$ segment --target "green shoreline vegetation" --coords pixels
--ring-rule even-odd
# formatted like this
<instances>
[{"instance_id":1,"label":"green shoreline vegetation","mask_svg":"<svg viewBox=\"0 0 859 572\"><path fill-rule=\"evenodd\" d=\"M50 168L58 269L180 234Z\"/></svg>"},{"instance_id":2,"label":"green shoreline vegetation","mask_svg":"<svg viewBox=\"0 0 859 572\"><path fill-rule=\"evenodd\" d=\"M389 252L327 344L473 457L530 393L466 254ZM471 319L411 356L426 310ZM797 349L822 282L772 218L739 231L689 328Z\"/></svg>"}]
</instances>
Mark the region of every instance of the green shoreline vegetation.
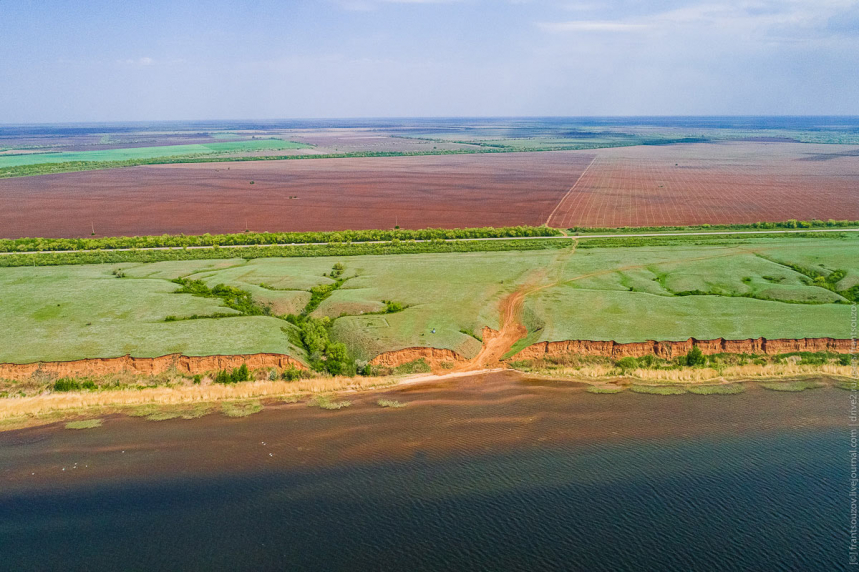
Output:
<instances>
[{"instance_id":1,"label":"green shoreline vegetation","mask_svg":"<svg viewBox=\"0 0 859 572\"><path fill-rule=\"evenodd\" d=\"M728 367L742 365L764 366L789 364L815 366L850 364L850 355L827 352L794 352L776 355L748 354L717 354L705 356L701 362L695 350L670 360L649 355L638 358L625 357L618 359L595 356L574 355L507 362L513 370L526 374L557 375L593 384L595 393L615 393L624 387L605 383L627 378L634 379L635 370L687 373L710 368L722 375ZM121 373L75 377L56 377L49 374L37 373L24 382L0 379L0 398L34 397L51 393L97 393L112 391L191 387L204 382L226 385L248 382L283 380L289 382L318 379L331 379L334 374L324 368L305 370L286 368L281 371L271 368L252 370L244 363L231 371L221 370L196 375L184 374L174 370L155 375ZM633 385L643 387L654 385L696 387L691 392L701 394L740 393L742 386L738 383L689 382L676 378L652 382L646 378L638 379ZM374 368L372 377L399 377L432 372L426 360L420 358L395 368ZM824 386L816 381L792 380L788 381L764 378L756 383L767 389L793 391ZM156 411L138 410L139 416L146 416ZM836 385L846 387L847 381L838 381ZM596 376L588 372L600 367ZM816 372L806 375L821 377Z\"/></svg>"},{"instance_id":2,"label":"green shoreline vegetation","mask_svg":"<svg viewBox=\"0 0 859 572\"><path fill-rule=\"evenodd\" d=\"M851 355L831 352L793 352L781 354L767 354L725 353L704 355L696 345L686 354L667 359L650 354L642 357L623 357L618 359L598 356L571 355L514 361L508 362L512 368L525 373L551 374L555 372L568 371L583 371L597 367L602 367L603 377L619 377L632 375L636 370L672 372L694 371L709 368L721 375L729 368L748 365L761 366L790 364L805 366L817 366L830 365L849 366L851 362Z\"/></svg>"},{"instance_id":3,"label":"green shoreline vegetation","mask_svg":"<svg viewBox=\"0 0 859 572\"><path fill-rule=\"evenodd\" d=\"M143 389L167 388L173 390L194 383L193 378L173 372L156 376L134 376L134 382L129 384L103 381L124 376L120 374L72 380L83 388L76 391L83 396L88 393L102 394L98 403L70 408L43 408L37 413L27 413L0 418L0 432L36 424L65 422L68 429L90 429L102 426L104 419L87 417L117 414L143 418L149 421L190 420L217 413L234 418L246 417L260 412L271 405L303 403L308 406L330 411L338 411L352 406L353 402L347 399L337 399L338 394L350 386L347 378L343 378L342 386L330 385L311 393L298 389L291 391L287 388L283 394L264 392L255 395L248 393L246 397L195 396L192 401L167 402L155 401L130 402L121 394L130 390L137 394ZM586 392L594 394L615 394L629 392L648 395L670 396L688 394L699 396L724 396L741 394L751 383L765 390L781 392L795 392L828 387L849 389L848 382L824 375L813 375L808 378L781 380L745 380L717 383L708 383L635 381L618 384L617 376L606 376L600 379L573 377L570 381L587 383ZM404 409L408 403L384 397L371 402L380 408ZM268 370L259 370L251 373L250 386L263 382L268 376ZM370 392L380 389L384 391L397 381L362 387L359 391ZM36 391L31 384L26 396L46 395L44 390ZM110 401L111 392L120 396L115 403ZM23 390L14 397L25 397ZM3 392L0 398L11 398Z\"/></svg>"}]
</instances>

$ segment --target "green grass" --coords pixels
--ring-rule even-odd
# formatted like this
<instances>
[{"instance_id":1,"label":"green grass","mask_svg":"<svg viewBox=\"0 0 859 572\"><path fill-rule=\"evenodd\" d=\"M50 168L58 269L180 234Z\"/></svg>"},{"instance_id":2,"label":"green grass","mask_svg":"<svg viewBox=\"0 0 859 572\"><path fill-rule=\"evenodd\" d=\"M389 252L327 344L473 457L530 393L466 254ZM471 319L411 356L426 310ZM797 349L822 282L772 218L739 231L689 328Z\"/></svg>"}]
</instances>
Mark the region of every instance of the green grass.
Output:
<instances>
[{"instance_id":1,"label":"green grass","mask_svg":"<svg viewBox=\"0 0 859 572\"><path fill-rule=\"evenodd\" d=\"M64 424L66 429L72 429L76 430L96 428L102 426L104 420L100 419L90 419L86 420L74 421Z\"/></svg>"},{"instance_id":2,"label":"green grass","mask_svg":"<svg viewBox=\"0 0 859 572\"><path fill-rule=\"evenodd\" d=\"M178 155L136 158L110 161L102 160L78 160L58 162L54 161L9 166L0 168L0 178L7 178L82 171L107 169L160 164L233 162L287 160L304 160L352 158L420 156L510 152L515 150L510 148L499 148L483 147L470 149L404 152L394 151L364 151L340 153L286 155L228 155L221 151ZM209 147L222 144L208 144Z\"/></svg>"},{"instance_id":3,"label":"green grass","mask_svg":"<svg viewBox=\"0 0 859 572\"><path fill-rule=\"evenodd\" d=\"M0 156L0 170L13 167L51 163L90 162L98 163L137 160L147 160L173 157L245 152L265 150L283 150L308 148L309 145L277 139L254 140L184 145L173 145L92 151L24 154Z\"/></svg>"},{"instance_id":4,"label":"green grass","mask_svg":"<svg viewBox=\"0 0 859 572\"><path fill-rule=\"evenodd\" d=\"M823 387L825 384L819 382L796 380L798 381L775 382L761 382L760 386L769 390L785 392L798 392Z\"/></svg>"},{"instance_id":5,"label":"green grass","mask_svg":"<svg viewBox=\"0 0 859 572\"><path fill-rule=\"evenodd\" d=\"M850 379L846 380L839 380L834 386L840 389L851 390L859 390L859 380L855 379Z\"/></svg>"},{"instance_id":6,"label":"green grass","mask_svg":"<svg viewBox=\"0 0 859 572\"><path fill-rule=\"evenodd\" d=\"M176 419L182 419L187 420L199 418L212 413L213 408L211 404L205 404L182 405L159 405L155 404L137 407L127 413L131 416L142 417L151 421L162 421Z\"/></svg>"},{"instance_id":7,"label":"green grass","mask_svg":"<svg viewBox=\"0 0 859 572\"><path fill-rule=\"evenodd\" d=\"M263 408L259 401L254 400L252 401L233 401L223 402L221 405L222 412L225 416L233 418L246 417L260 412Z\"/></svg>"},{"instance_id":8,"label":"green grass","mask_svg":"<svg viewBox=\"0 0 859 572\"><path fill-rule=\"evenodd\" d=\"M640 385L633 385L629 387L630 391L637 393L657 395L680 395L686 393L686 389L683 387L671 385L656 386Z\"/></svg>"},{"instance_id":9,"label":"green grass","mask_svg":"<svg viewBox=\"0 0 859 572\"><path fill-rule=\"evenodd\" d=\"M379 399L376 404L384 408L403 408L407 406L407 404L395 400L385 399Z\"/></svg>"},{"instance_id":10,"label":"green grass","mask_svg":"<svg viewBox=\"0 0 859 572\"><path fill-rule=\"evenodd\" d=\"M302 352L292 344L282 329L293 326L273 317L257 316L163 322L167 315L183 316L238 313L224 305L221 300L174 293L180 286L163 279L119 279L111 275L113 266L75 266L67 267L3 269L0 273L0 322L5 326L0 331L0 362L22 362L67 360L102 357L116 357L131 353L138 357L153 357L174 353L190 355L239 354L263 352L284 353L301 358ZM150 266L143 272L158 271Z\"/></svg>"},{"instance_id":11,"label":"green grass","mask_svg":"<svg viewBox=\"0 0 859 572\"><path fill-rule=\"evenodd\" d=\"M602 386L590 385L587 390L588 393L599 394L615 394L620 393L624 391L624 387L614 386Z\"/></svg>"},{"instance_id":12,"label":"green grass","mask_svg":"<svg viewBox=\"0 0 859 572\"><path fill-rule=\"evenodd\" d=\"M319 301L311 316L330 319L329 338L346 344L352 357L366 361L383 352L412 347L446 348L472 358L482 345L470 332L500 327L498 303L524 285L540 288L525 297L523 317L529 333L513 351L535 342L576 339L611 340L623 343L654 340L835 337L850 338L850 306L846 298L791 268L794 264L838 278L838 290L859 281L859 239L805 239L748 240L737 246L655 246L648 248L600 248L572 251L563 240L541 241L553 247L530 251L462 252L291 258L207 258L204 250L177 251L203 259L136 263L0 268L0 362L30 362L133 355L145 358L179 352L189 355L283 353L305 360L306 356L295 327L279 317L305 309L314 288L336 283L329 275L335 262L344 264L346 281ZM211 291L218 283L250 294L253 304L271 305L271 315L238 315L248 307L244 299L175 293L183 287L170 281L180 278L197 281ZM404 310L386 314L386 300L403 304ZM409 365L402 374L428 370L426 363L417 369ZM209 319L183 319L195 316L226 316ZM220 256L244 254L233 250Z\"/></svg>"},{"instance_id":13,"label":"green grass","mask_svg":"<svg viewBox=\"0 0 859 572\"><path fill-rule=\"evenodd\" d=\"M308 406L321 408L327 410L338 410L349 407L353 404L348 400L338 401L334 401L332 397L328 395L316 395L308 402Z\"/></svg>"},{"instance_id":14,"label":"green grass","mask_svg":"<svg viewBox=\"0 0 859 572\"><path fill-rule=\"evenodd\" d=\"M691 393L702 395L729 395L741 393L745 391L745 386L741 384L721 384L717 385L690 385L685 388Z\"/></svg>"},{"instance_id":15,"label":"green grass","mask_svg":"<svg viewBox=\"0 0 859 572\"><path fill-rule=\"evenodd\" d=\"M732 246L656 246L648 248L578 250L558 271L562 282L525 299L525 315L537 317L526 338L516 345L518 349L537 342L573 339L608 340L624 343L653 340L716 339L831 337L849 339L849 301L830 290L805 283L804 276L784 264L793 260L813 260L828 267L846 269L848 278L859 272L859 242L853 238L835 239L778 239L753 241L755 253ZM777 283L772 283L764 276L783 278Z\"/></svg>"}]
</instances>

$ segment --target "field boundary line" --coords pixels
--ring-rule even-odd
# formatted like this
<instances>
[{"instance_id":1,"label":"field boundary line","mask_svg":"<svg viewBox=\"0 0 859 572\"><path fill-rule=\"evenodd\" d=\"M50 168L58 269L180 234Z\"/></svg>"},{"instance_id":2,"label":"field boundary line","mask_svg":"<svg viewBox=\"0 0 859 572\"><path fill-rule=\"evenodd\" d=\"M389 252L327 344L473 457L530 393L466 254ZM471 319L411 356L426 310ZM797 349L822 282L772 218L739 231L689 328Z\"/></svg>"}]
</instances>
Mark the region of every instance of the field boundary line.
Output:
<instances>
[{"instance_id":1,"label":"field boundary line","mask_svg":"<svg viewBox=\"0 0 859 572\"><path fill-rule=\"evenodd\" d=\"M546 220L545 225L548 226L551 219L555 214L560 206L573 191L580 181L590 168L595 161L597 157L596 153L593 158L586 168L582 172L574 183L557 204Z\"/></svg>"}]
</instances>

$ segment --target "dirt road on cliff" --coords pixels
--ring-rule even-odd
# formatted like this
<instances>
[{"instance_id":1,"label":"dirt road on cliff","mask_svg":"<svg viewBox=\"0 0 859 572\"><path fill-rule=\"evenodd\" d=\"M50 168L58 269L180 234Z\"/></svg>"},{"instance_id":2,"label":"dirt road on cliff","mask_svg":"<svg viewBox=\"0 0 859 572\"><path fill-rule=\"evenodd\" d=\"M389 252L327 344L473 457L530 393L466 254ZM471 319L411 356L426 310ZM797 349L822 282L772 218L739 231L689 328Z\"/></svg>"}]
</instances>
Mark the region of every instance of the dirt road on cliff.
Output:
<instances>
[{"instance_id":1,"label":"dirt road on cliff","mask_svg":"<svg viewBox=\"0 0 859 572\"><path fill-rule=\"evenodd\" d=\"M476 356L454 368L454 372L469 372L502 366L501 359L518 341L527 335L528 331L522 320L525 300L527 296L552 287L584 279L626 270L648 268L652 263L638 264L595 271L564 279L564 266L575 253L575 242L572 248L560 252L549 265L533 272L528 276L524 284L515 291L502 299L499 304L499 312L501 320L500 329L496 331L489 328L484 329L483 346ZM685 261L697 261L730 256L734 253L691 257Z\"/></svg>"},{"instance_id":2,"label":"dirt road on cliff","mask_svg":"<svg viewBox=\"0 0 859 572\"><path fill-rule=\"evenodd\" d=\"M529 295L562 282L564 264L575 254L575 242L572 248L562 250L547 267L536 270L530 274L523 285L500 301L499 310L501 320L500 329L496 331L489 328L484 329L483 345L477 356L455 368L456 372L482 370L500 365L500 360L519 340L527 335L528 331L522 320L525 298Z\"/></svg>"}]
</instances>

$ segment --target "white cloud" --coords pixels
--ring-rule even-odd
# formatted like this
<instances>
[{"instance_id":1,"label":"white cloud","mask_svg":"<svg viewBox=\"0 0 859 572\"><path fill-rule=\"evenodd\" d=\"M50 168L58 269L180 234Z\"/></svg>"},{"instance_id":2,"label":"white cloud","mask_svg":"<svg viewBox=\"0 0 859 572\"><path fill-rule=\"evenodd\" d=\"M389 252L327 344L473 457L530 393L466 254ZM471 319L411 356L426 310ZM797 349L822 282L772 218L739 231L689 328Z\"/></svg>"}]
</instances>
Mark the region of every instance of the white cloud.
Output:
<instances>
[{"instance_id":1,"label":"white cloud","mask_svg":"<svg viewBox=\"0 0 859 572\"><path fill-rule=\"evenodd\" d=\"M154 59L148 56L144 56L136 59L125 59L117 60L117 63L127 66L139 67L150 66L154 65L156 63Z\"/></svg>"},{"instance_id":2,"label":"white cloud","mask_svg":"<svg viewBox=\"0 0 859 572\"><path fill-rule=\"evenodd\" d=\"M538 27L551 32L633 32L642 30L651 27L647 24L641 23L628 23L620 21L605 21L584 20L580 21L572 21L548 23L537 23Z\"/></svg>"}]
</instances>

